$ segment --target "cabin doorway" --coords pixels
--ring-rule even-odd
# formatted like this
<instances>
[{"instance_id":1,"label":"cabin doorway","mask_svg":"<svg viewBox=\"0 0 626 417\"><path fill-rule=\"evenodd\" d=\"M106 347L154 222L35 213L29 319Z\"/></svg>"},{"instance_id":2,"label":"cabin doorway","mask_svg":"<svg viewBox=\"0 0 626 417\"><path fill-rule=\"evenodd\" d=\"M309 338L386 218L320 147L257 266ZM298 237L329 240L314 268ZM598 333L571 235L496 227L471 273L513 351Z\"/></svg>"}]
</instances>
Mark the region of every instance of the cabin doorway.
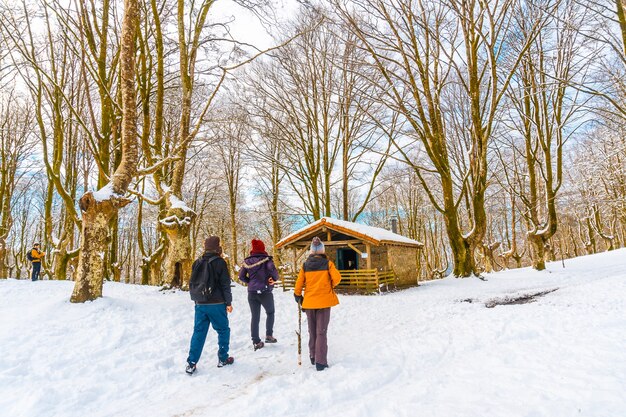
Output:
<instances>
[{"instance_id":1,"label":"cabin doorway","mask_svg":"<svg viewBox=\"0 0 626 417\"><path fill-rule=\"evenodd\" d=\"M347 248L341 248L337 250L337 268L340 270L357 270L359 269L357 253L353 249Z\"/></svg>"}]
</instances>

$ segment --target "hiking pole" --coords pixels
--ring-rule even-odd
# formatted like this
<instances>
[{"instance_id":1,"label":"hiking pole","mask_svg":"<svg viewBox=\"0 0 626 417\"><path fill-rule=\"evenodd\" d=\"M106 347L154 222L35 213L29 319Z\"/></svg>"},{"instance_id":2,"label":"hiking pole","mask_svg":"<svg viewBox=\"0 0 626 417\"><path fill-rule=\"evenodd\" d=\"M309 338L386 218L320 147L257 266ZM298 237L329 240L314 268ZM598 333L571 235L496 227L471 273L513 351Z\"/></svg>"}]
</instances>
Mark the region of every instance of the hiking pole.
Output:
<instances>
[{"instance_id":1,"label":"hiking pole","mask_svg":"<svg viewBox=\"0 0 626 417\"><path fill-rule=\"evenodd\" d=\"M301 366L301 330L302 310L301 305L298 301L298 329L296 332L298 340L298 344L297 348L298 350L298 366Z\"/></svg>"}]
</instances>

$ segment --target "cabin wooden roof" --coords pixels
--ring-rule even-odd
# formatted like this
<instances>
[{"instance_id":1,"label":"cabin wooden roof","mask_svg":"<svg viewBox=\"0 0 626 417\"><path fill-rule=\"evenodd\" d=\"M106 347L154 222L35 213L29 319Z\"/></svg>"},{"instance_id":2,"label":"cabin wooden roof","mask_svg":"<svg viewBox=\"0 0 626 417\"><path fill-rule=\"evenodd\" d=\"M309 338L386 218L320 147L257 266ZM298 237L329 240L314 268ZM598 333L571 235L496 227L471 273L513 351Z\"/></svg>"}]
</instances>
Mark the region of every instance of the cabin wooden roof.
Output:
<instances>
[{"instance_id":1,"label":"cabin wooden roof","mask_svg":"<svg viewBox=\"0 0 626 417\"><path fill-rule=\"evenodd\" d=\"M424 245L417 241L381 228L336 219L327 217L324 217L298 230L281 240L276 244L276 248L279 249L305 239L309 239L318 232L325 228L329 230L344 234L377 246L386 244L407 246L419 248Z\"/></svg>"}]
</instances>

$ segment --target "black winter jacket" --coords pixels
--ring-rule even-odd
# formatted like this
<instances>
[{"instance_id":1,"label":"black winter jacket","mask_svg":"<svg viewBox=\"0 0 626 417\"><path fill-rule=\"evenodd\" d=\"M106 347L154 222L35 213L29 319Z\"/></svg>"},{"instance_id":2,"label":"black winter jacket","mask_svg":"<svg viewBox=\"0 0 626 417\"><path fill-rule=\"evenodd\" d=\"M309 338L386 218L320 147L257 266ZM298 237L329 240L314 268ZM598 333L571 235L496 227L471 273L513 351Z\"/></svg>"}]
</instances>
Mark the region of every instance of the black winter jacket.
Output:
<instances>
[{"instance_id":1,"label":"black winter jacket","mask_svg":"<svg viewBox=\"0 0 626 417\"><path fill-rule=\"evenodd\" d=\"M231 280L226 261L220 256L214 253L205 253L203 256L195 261L192 266L192 271L190 281L195 281L198 279L197 274L200 274L203 269L201 267L203 262L207 262L211 257L219 256L210 263L209 273L214 274L215 287L210 296L208 296L206 300L201 302L195 302L198 304L215 304L224 303L228 306L232 304Z\"/></svg>"}]
</instances>

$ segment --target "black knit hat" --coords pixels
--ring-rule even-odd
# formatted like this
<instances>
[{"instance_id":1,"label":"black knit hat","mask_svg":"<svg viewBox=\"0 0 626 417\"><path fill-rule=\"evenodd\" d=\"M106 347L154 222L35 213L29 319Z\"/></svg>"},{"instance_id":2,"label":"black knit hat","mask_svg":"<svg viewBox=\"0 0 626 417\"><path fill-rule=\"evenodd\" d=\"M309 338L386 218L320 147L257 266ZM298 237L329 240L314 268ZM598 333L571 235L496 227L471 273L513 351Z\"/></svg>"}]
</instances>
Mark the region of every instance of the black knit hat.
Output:
<instances>
[{"instance_id":1,"label":"black knit hat","mask_svg":"<svg viewBox=\"0 0 626 417\"><path fill-rule=\"evenodd\" d=\"M204 248L206 253L211 253L220 254L222 253L222 249L220 245L220 238L216 236L210 236L205 240L204 244Z\"/></svg>"}]
</instances>

